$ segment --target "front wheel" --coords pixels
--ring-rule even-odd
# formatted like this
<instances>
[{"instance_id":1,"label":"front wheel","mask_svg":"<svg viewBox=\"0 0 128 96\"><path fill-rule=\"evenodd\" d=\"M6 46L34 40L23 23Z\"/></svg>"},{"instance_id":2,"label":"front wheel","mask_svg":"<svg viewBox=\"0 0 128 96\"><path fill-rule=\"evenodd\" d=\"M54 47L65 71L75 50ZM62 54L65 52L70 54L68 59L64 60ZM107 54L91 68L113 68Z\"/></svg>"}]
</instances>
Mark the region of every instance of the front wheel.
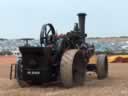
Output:
<instances>
[{"instance_id":1,"label":"front wheel","mask_svg":"<svg viewBox=\"0 0 128 96\"><path fill-rule=\"evenodd\" d=\"M98 55L97 58L96 70L98 79L103 79L108 77L108 60L106 55Z\"/></svg>"}]
</instances>

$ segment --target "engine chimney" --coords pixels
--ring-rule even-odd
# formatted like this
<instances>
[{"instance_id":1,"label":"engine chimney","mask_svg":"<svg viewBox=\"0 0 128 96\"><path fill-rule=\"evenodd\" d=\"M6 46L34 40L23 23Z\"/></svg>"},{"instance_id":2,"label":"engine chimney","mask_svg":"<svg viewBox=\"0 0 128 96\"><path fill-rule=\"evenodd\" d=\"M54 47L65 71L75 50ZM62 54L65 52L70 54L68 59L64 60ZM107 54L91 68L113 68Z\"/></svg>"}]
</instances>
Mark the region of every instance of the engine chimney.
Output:
<instances>
[{"instance_id":1,"label":"engine chimney","mask_svg":"<svg viewBox=\"0 0 128 96\"><path fill-rule=\"evenodd\" d=\"M87 18L85 18L87 14L85 13L80 13L78 14L79 24L80 32L85 34L85 19Z\"/></svg>"}]
</instances>

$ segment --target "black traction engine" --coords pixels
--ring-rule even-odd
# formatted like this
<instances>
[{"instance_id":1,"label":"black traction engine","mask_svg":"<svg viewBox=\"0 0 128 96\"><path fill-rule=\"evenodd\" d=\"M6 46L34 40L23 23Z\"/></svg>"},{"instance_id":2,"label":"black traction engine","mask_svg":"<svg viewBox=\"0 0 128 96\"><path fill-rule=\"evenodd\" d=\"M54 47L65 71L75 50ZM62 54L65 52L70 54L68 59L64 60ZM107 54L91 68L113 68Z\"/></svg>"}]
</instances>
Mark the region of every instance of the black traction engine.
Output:
<instances>
[{"instance_id":1,"label":"black traction engine","mask_svg":"<svg viewBox=\"0 0 128 96\"><path fill-rule=\"evenodd\" d=\"M98 80L99 79L103 79L107 77L108 73L108 67L107 56L105 55L95 55L95 49L94 45L88 44L86 41L87 34L85 32L85 20L86 14L84 13L79 13L78 15L79 23L75 23L74 29L72 31L68 32L65 34L58 35L55 31L53 25L49 23L42 26L40 36L40 46L30 46L28 43L23 46L20 46L19 48L21 55L20 57L17 57L17 62L15 65L15 76L18 83L21 87L23 87L27 85L38 84L48 83L53 82L60 82L66 87L71 87L75 85L81 85L84 83L86 76L86 72L91 71L93 71L97 73ZM96 57L96 62L95 64L91 64L89 63L92 57ZM12 65L11 67L10 78L12 77Z\"/></svg>"}]
</instances>

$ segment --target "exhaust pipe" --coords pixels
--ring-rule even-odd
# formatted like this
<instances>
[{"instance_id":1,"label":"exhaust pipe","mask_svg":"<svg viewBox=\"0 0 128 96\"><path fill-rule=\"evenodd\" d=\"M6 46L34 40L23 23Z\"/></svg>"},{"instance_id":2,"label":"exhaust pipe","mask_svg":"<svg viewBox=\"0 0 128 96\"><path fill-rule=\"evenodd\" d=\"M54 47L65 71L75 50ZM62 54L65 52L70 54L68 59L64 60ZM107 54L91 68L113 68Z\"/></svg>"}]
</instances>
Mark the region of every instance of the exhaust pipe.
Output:
<instances>
[{"instance_id":1,"label":"exhaust pipe","mask_svg":"<svg viewBox=\"0 0 128 96\"><path fill-rule=\"evenodd\" d=\"M85 34L85 21L87 14L85 13L80 13L78 14L79 24L80 32L84 34Z\"/></svg>"}]
</instances>

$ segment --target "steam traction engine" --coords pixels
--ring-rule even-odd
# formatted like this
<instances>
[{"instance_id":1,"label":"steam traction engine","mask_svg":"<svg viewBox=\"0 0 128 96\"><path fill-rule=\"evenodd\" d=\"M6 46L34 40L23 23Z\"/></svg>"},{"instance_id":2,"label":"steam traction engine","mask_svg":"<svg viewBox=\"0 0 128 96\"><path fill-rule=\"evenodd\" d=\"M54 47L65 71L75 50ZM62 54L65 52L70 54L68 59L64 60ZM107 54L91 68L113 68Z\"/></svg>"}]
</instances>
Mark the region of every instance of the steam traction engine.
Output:
<instances>
[{"instance_id":1,"label":"steam traction engine","mask_svg":"<svg viewBox=\"0 0 128 96\"><path fill-rule=\"evenodd\" d=\"M99 79L103 79L107 77L108 73L108 67L107 56L105 55L101 55L95 56L96 62L95 63L97 64L90 64L91 60L94 56L95 54L95 50L94 45L91 45L87 43L85 39L88 36L85 32L85 18L86 14L84 13L78 13L79 23L76 23L73 30L64 35L60 36L56 34L55 30L52 24L47 24L43 25L41 29L40 40L40 46L36 47L32 46L23 46L19 47L20 53L21 51L22 56L18 58L17 64L15 66L15 76L17 81L21 87L23 87L29 84L37 84L48 83L56 81L61 81L62 84L66 87L70 87L83 84L85 80L87 71L93 71L97 73L98 80Z\"/></svg>"}]
</instances>

